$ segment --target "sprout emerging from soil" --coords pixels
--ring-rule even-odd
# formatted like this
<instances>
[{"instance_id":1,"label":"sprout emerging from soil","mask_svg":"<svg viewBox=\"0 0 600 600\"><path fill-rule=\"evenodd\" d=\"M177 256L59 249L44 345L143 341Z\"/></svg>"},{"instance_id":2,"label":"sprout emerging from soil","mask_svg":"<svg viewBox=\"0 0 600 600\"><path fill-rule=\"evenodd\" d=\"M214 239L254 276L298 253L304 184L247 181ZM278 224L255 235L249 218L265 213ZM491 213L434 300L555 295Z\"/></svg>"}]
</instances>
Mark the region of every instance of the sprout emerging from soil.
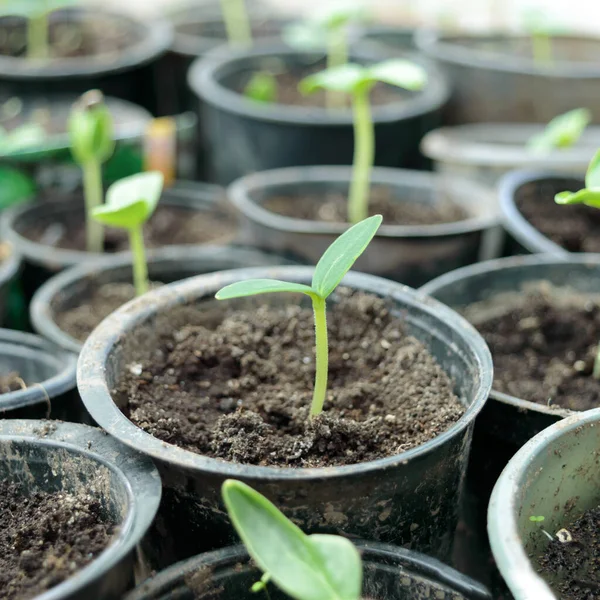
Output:
<instances>
[{"instance_id":1,"label":"sprout emerging from soil","mask_svg":"<svg viewBox=\"0 0 600 600\"><path fill-rule=\"evenodd\" d=\"M106 204L94 209L92 215L95 220L103 224L128 230L133 260L134 286L138 296L147 292L149 286L147 265L143 237L143 225L154 213L162 192L164 179L162 173L154 171L129 176L118 181L108 187Z\"/></svg>"},{"instance_id":2,"label":"sprout emerging from soil","mask_svg":"<svg viewBox=\"0 0 600 600\"><path fill-rule=\"evenodd\" d=\"M533 151L537 153L546 153L552 151L550 150L569 148L575 145L585 130L587 126L591 123L592 117L590 110L583 108L579 108L567 112L552 119L548 124L542 133L536 135L531 138L528 143L528 147Z\"/></svg>"},{"instance_id":3,"label":"sprout emerging from soil","mask_svg":"<svg viewBox=\"0 0 600 600\"><path fill-rule=\"evenodd\" d=\"M250 46L252 45L252 31L246 6L244 0L220 0L222 16L224 21L228 39L231 44Z\"/></svg>"},{"instance_id":4,"label":"sprout emerging from soil","mask_svg":"<svg viewBox=\"0 0 600 600\"><path fill-rule=\"evenodd\" d=\"M278 292L289 292L305 294L311 298L315 321L316 363L315 384L311 408L311 416L319 415L322 411L326 395L328 375L328 338L326 316L326 300L358 258L365 250L381 225L382 219L381 215L375 215L351 227L331 244L319 261L314 270L311 286L268 279L254 279L237 282L223 288L216 295L217 300L222 300Z\"/></svg>"},{"instance_id":5,"label":"sprout emerging from soil","mask_svg":"<svg viewBox=\"0 0 600 600\"><path fill-rule=\"evenodd\" d=\"M267 71L258 71L253 74L244 89L244 95L248 98L257 102L268 104L277 101L278 93L278 85L276 77L271 73Z\"/></svg>"},{"instance_id":6,"label":"sprout emerging from soil","mask_svg":"<svg viewBox=\"0 0 600 600\"><path fill-rule=\"evenodd\" d=\"M111 156L114 150L113 125L111 114L104 102L104 98L100 90L91 90L82 95L72 110L69 122L69 131L72 154L75 160L82 168L86 214L86 247L89 252L103 252L103 231L101 225L92 219L92 213L95 208L102 205L103 199L103 191L101 167Z\"/></svg>"},{"instance_id":7,"label":"sprout emerging from soil","mask_svg":"<svg viewBox=\"0 0 600 600\"><path fill-rule=\"evenodd\" d=\"M367 217L371 173L375 156L375 133L370 104L370 92L378 81L401 88L413 91L421 90L427 82L427 74L423 68L412 62L400 59L394 59L369 66L363 66L356 64L348 64L338 68L326 70L307 77L300 82L301 93L309 94L319 89L332 90L346 93L351 96L354 116L354 149L353 172L348 205L348 219L350 223L357 223Z\"/></svg>"},{"instance_id":8,"label":"sprout emerging from soil","mask_svg":"<svg viewBox=\"0 0 600 600\"><path fill-rule=\"evenodd\" d=\"M222 495L231 521L252 559L265 575L252 587L252 591L266 590L266 585L270 580L294 600L359 600L361 596L363 571L361 557L356 547L347 538L331 535L306 535L267 499L244 483L229 479L222 485Z\"/></svg>"}]
</instances>

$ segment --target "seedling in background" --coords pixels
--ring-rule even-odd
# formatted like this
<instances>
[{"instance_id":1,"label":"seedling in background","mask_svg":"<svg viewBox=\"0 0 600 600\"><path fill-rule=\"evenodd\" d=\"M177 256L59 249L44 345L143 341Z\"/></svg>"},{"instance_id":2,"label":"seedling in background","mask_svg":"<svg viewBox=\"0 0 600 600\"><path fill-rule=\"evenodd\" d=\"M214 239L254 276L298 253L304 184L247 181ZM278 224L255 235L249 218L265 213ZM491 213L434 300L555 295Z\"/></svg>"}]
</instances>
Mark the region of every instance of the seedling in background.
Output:
<instances>
[{"instance_id":1,"label":"seedling in background","mask_svg":"<svg viewBox=\"0 0 600 600\"><path fill-rule=\"evenodd\" d=\"M278 93L278 85L276 77L272 74L266 71L254 72L244 90L244 95L248 98L261 103L272 103L277 101Z\"/></svg>"},{"instance_id":2,"label":"seedling in background","mask_svg":"<svg viewBox=\"0 0 600 600\"><path fill-rule=\"evenodd\" d=\"M221 4L221 11L227 34L228 39L231 44L250 46L252 45L252 32L248 12L246 7L245 0L220 0Z\"/></svg>"},{"instance_id":3,"label":"seedling in background","mask_svg":"<svg viewBox=\"0 0 600 600\"><path fill-rule=\"evenodd\" d=\"M600 209L600 149L595 155L588 167L585 178L585 188L576 192L564 191L555 195L555 203L563 205L581 204ZM600 345L599 345L594 362L593 373L594 378L600 380Z\"/></svg>"},{"instance_id":4,"label":"seedling in background","mask_svg":"<svg viewBox=\"0 0 600 600\"><path fill-rule=\"evenodd\" d=\"M358 258L366 249L382 222L381 215L375 215L353 226L335 240L322 256L314 270L311 286L268 279L256 279L237 282L223 288L215 296L219 300L251 296L268 293L281 292L303 293L311 298L314 313L315 325L316 359L315 384L310 414L314 417L322 412L327 390L328 370L328 336L326 318L326 300Z\"/></svg>"},{"instance_id":5,"label":"seedling in background","mask_svg":"<svg viewBox=\"0 0 600 600\"><path fill-rule=\"evenodd\" d=\"M553 62L553 52L551 34L551 28L546 15L541 9L529 8L524 13L524 24L531 37L532 53L535 64L539 66L552 66Z\"/></svg>"},{"instance_id":6,"label":"seedling in background","mask_svg":"<svg viewBox=\"0 0 600 600\"><path fill-rule=\"evenodd\" d=\"M579 108L567 112L552 119L548 124L542 133L536 135L531 138L528 143L528 147L533 151L537 153L547 153L554 149L563 149L571 147L576 144L585 130L592 120L591 112L585 108Z\"/></svg>"},{"instance_id":7,"label":"seedling in background","mask_svg":"<svg viewBox=\"0 0 600 600\"><path fill-rule=\"evenodd\" d=\"M361 557L356 547L347 539L339 536L316 534L307 536L267 499L244 483L228 479L222 486L222 495L231 521L252 559L264 574L263 578L252 587L253 592L264 589L270 580L286 594L296 600L361 600L363 570Z\"/></svg>"},{"instance_id":8,"label":"seedling in background","mask_svg":"<svg viewBox=\"0 0 600 600\"><path fill-rule=\"evenodd\" d=\"M5 155L9 155L15 153L38 148L43 147L48 138L46 131L40 124L32 122L23 124L8 132L0 126L0 154Z\"/></svg>"},{"instance_id":9,"label":"seedling in background","mask_svg":"<svg viewBox=\"0 0 600 600\"><path fill-rule=\"evenodd\" d=\"M149 287L148 272L143 236L143 227L146 222L154 213L162 192L164 180L162 173L153 171L130 176L117 181L108 188L106 204L95 208L92 213L92 217L101 224L128 230L133 260L133 270L135 291L138 296L147 292Z\"/></svg>"},{"instance_id":10,"label":"seedling in background","mask_svg":"<svg viewBox=\"0 0 600 600\"><path fill-rule=\"evenodd\" d=\"M75 160L82 168L86 214L86 247L89 252L103 252L103 230L101 225L92 219L92 213L95 208L101 205L103 201L102 164L110 158L114 151L113 126L112 118L109 111L104 102L104 98L101 92L97 90L92 90L82 95L72 110L69 122L69 131L72 154Z\"/></svg>"},{"instance_id":11,"label":"seedling in background","mask_svg":"<svg viewBox=\"0 0 600 600\"><path fill-rule=\"evenodd\" d=\"M348 201L348 219L352 224L367 218L371 173L375 156L375 130L371 112L370 92L378 81L401 88L413 91L421 90L427 82L427 74L423 68L409 61L398 59L393 59L375 65L363 66L351 63L334 69L329 69L307 77L300 82L301 93L309 94L319 89L331 90L345 93L351 96L354 116L354 149L353 172Z\"/></svg>"}]
</instances>

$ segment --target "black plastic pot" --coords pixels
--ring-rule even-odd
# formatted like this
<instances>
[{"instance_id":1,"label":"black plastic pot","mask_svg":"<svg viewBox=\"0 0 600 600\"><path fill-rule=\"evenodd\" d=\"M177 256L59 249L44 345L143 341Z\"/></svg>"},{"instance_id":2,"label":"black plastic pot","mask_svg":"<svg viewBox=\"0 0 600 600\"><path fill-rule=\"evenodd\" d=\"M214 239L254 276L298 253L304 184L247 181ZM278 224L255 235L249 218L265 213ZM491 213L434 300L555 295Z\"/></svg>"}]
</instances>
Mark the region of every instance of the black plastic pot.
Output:
<instances>
[{"instance_id":1,"label":"black plastic pot","mask_svg":"<svg viewBox=\"0 0 600 600\"><path fill-rule=\"evenodd\" d=\"M476 183L463 179L443 179L431 173L395 169L375 168L372 174L372 185L392 188L394 200L407 203L439 203L450 200L464 207L470 217L463 221L437 225L408 226L383 224L367 251L356 261L356 270L384 277L416 287L443 273L485 258L493 258L499 256L501 236L497 203L493 193ZM316 264L325 249L349 226L345 223L327 223L287 217L266 209L262 206L270 197L288 197L300 202L302 195L326 194L337 191L347 197L352 171L351 167L306 167L275 170L249 175L233 183L228 190L229 199L242 215L240 222L241 236L245 243L266 250L279 253L305 264Z\"/></svg>"},{"instance_id":2,"label":"black plastic pot","mask_svg":"<svg viewBox=\"0 0 600 600\"><path fill-rule=\"evenodd\" d=\"M27 386L25 389L0 395L0 419L13 418L49 418L80 422L88 420L86 411L82 405L76 387L76 356L68 352L39 336L6 329L0 329L0 374L5 375L16 371Z\"/></svg>"},{"instance_id":3,"label":"black plastic pot","mask_svg":"<svg viewBox=\"0 0 600 600\"><path fill-rule=\"evenodd\" d=\"M59 93L80 94L92 88L101 89L105 94L131 101L144 107L152 112L156 111L155 66L157 61L170 45L172 36L170 25L165 21L136 20L125 14L111 12L98 8L77 7L54 11L50 17L50 23L79 22L89 19L104 21L103 27L126 30L125 35L132 41L127 48L116 54L107 54L94 57L85 56L58 60L31 60L20 57L0 56L0 77L2 81L2 91L9 95L35 94L42 96ZM3 17L0 21L0 26L23 31L25 26L24 19L13 17Z\"/></svg>"},{"instance_id":4,"label":"black plastic pot","mask_svg":"<svg viewBox=\"0 0 600 600\"><path fill-rule=\"evenodd\" d=\"M62 222L74 213L81 215L81 223L85 221L83 197L71 200L42 203L33 203L12 207L3 212L0 218L0 229L4 238L14 245L16 250L23 258L22 286L27 299L31 298L39 286L53 275L69 267L97 258L97 255L83 251L60 249L27 239L22 233L28 227L45 221L49 224ZM161 199L161 204L193 211L211 211L221 201L222 190L215 186L200 183L178 182L174 187L166 189ZM229 239L215 240L216 243L229 243Z\"/></svg>"},{"instance_id":5,"label":"black plastic pot","mask_svg":"<svg viewBox=\"0 0 600 600\"><path fill-rule=\"evenodd\" d=\"M556 255L569 256L569 252L551 240L538 230L523 216L518 207L521 198L534 195L543 198L549 202L553 202L555 194L567 190L578 190L584 187L583 179L565 175L560 175L555 172L531 171L516 171L508 174L499 181L499 196L503 224L509 235L509 248L512 253L548 253Z\"/></svg>"},{"instance_id":6,"label":"black plastic pot","mask_svg":"<svg viewBox=\"0 0 600 600\"><path fill-rule=\"evenodd\" d=\"M455 526L457 509L470 443L472 425L488 394L492 377L491 358L483 340L468 323L447 308L432 300L418 300L414 290L383 279L355 273L346 276L344 284L389 299L391 309L405 324L408 330L427 345L443 369L454 377L457 395L465 402L466 412L455 425L431 441L396 456L356 465L327 468L296 469L243 465L212 459L163 442L138 428L125 415L113 399L113 388L121 372L134 359L132 352L152 352L156 339L156 320L178 306L214 306L214 293L223 286L242 279L264 277L300 282L310 281L314 269L305 267L273 267L226 271L193 278L157 289L115 311L89 337L81 352L78 365L78 386L86 407L96 422L110 434L154 458L163 479L164 499L147 551L157 566L164 566L207 550L230 545L236 538L221 504L220 489L224 479L233 478L245 481L269 497L307 532L325 531L401 544L447 559ZM281 298L272 295L261 298L259 302L281 302ZM245 299L238 306L256 306L256 299ZM136 343L139 334L144 336L143 344Z\"/></svg>"},{"instance_id":7,"label":"black plastic pot","mask_svg":"<svg viewBox=\"0 0 600 600\"><path fill-rule=\"evenodd\" d=\"M0 244L0 251L2 255L0 266L0 325L6 325L9 318L9 307L11 291L20 269L21 265L21 257L16 253L12 244L5 242Z\"/></svg>"},{"instance_id":8,"label":"black plastic pot","mask_svg":"<svg viewBox=\"0 0 600 600\"><path fill-rule=\"evenodd\" d=\"M300 53L282 44L264 42L249 50L218 50L192 65L188 78L189 85L200 100L203 143L210 151L206 170L211 179L225 185L248 173L283 167L308 165L351 164L353 153L352 113L350 109L332 112L324 108L276 104L264 105L247 98L239 92L252 72L272 69L274 63L287 69L302 70L315 66L324 56L318 53ZM411 59L421 64L428 72L429 82L423 92L413 93L405 92L398 101L374 107L373 111L376 133L376 164L382 166L403 167L421 167L424 162L418 151L419 141L425 133L440 124L440 110L448 98L449 90L445 79L438 70L418 57L410 55ZM353 61L370 62L378 59L366 53L357 53L351 57Z\"/></svg>"},{"instance_id":9,"label":"black plastic pot","mask_svg":"<svg viewBox=\"0 0 600 600\"><path fill-rule=\"evenodd\" d=\"M428 56L436 61L453 83L453 92L446 116L449 124L480 122L547 122L556 116L576 107L587 107L592 111L594 122L600 118L600 109L595 101L600 91L600 68L597 62L600 44L596 38L577 36L552 36L554 59L551 64L536 64L532 58L531 39L526 35L480 34L441 34L431 31L422 31L415 36L417 46Z\"/></svg>"},{"instance_id":10,"label":"black plastic pot","mask_svg":"<svg viewBox=\"0 0 600 600\"><path fill-rule=\"evenodd\" d=\"M488 591L480 585L434 559L418 553L388 545L359 541L355 543L362 554L364 573L363 591L366 597L376 600L415 600L426 597L434 597L439 600L481 600L492 599ZM244 548L236 546L198 556L175 565L145 582L126 596L125 600L247 600L257 597L250 589L252 585L262 574L251 564ZM288 597L271 585L268 591L274 600L281 600ZM198 580L201 572L211 573L208 577Z\"/></svg>"},{"instance_id":11,"label":"black plastic pot","mask_svg":"<svg viewBox=\"0 0 600 600\"><path fill-rule=\"evenodd\" d=\"M128 282L132 280L132 258L130 253L120 253L73 267L55 276L46 282L35 294L30 305L30 315L33 326L36 331L59 346L72 352L79 353L83 344L62 330L55 320L57 314L78 305L94 289L106 283ZM270 255L246 248L233 248L213 246L193 247L174 246L148 252L149 279L163 283L170 283L198 275L212 272L245 267L255 267L286 264L285 260L275 255Z\"/></svg>"},{"instance_id":12,"label":"black plastic pot","mask_svg":"<svg viewBox=\"0 0 600 600\"><path fill-rule=\"evenodd\" d=\"M0 425L0 476L5 480L18 482L28 489L55 492L63 490L75 493L83 491L98 497L107 515L119 528L111 543L99 556L69 579L35 598L42 600L118 600L133 583L136 547L152 522L161 497L161 486L157 471L150 460L124 446L98 429L76 424L30 420L1 420Z\"/></svg>"}]
</instances>

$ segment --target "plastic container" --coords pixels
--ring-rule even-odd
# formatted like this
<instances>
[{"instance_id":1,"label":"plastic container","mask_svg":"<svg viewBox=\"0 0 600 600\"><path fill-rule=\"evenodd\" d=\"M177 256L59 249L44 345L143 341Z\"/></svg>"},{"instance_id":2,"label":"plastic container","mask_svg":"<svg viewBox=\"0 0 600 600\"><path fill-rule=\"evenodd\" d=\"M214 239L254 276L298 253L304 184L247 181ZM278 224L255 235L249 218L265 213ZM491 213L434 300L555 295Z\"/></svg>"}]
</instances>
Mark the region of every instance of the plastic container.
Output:
<instances>
[{"instance_id":1,"label":"plastic container","mask_svg":"<svg viewBox=\"0 0 600 600\"><path fill-rule=\"evenodd\" d=\"M112 390L121 372L132 361L131 349L140 350L132 336L144 335L144 351L151 352L156 340L155 320L161 313L182 305L191 306L204 302L210 308L215 293L223 286L242 279L267 277L305 283L310 281L314 269L303 267L271 267L218 272L162 287L127 304L103 321L88 339L81 352L78 367L78 387L86 407L96 422L110 434L153 458L163 478L164 500L147 551L154 565L161 567L207 550L229 545L237 539L221 504L220 489L224 479L233 478L245 481L267 496L306 532L326 531L396 543L443 558L448 558L456 525L458 504L470 443L473 422L487 398L492 380L491 357L482 339L468 323L447 308L430 299L421 300L411 288L371 276L351 272L344 280L344 285L389 299L392 312L405 322L407 330L423 341L437 359L440 366L455 379L455 390L466 406L465 414L450 428L429 442L398 455L360 464L336 467L301 469L253 466L212 459L163 442L140 429L129 420L114 401ZM261 297L260 302L282 302L276 295ZM256 307L256 299L247 298L238 306Z\"/></svg>"}]
</instances>

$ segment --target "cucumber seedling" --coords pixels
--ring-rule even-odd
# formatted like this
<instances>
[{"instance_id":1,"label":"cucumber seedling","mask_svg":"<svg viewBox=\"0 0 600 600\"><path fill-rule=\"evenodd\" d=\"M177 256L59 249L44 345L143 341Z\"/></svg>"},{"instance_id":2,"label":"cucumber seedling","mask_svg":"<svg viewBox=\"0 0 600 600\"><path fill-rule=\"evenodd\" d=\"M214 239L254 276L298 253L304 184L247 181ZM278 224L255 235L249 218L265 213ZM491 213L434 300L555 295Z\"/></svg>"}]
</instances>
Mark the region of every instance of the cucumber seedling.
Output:
<instances>
[{"instance_id":1,"label":"cucumber seedling","mask_svg":"<svg viewBox=\"0 0 600 600\"><path fill-rule=\"evenodd\" d=\"M370 103L370 92L377 82L381 82L411 91L421 90L427 82L427 75L424 69L415 63L401 59L394 59L368 66L363 66L351 63L334 69L328 69L307 77L299 83L301 93L309 94L319 89L332 90L345 93L351 96L353 109L354 145L353 172L348 201L348 219L350 223L357 223L368 216L368 204L371 174L375 156L375 132Z\"/></svg>"},{"instance_id":2,"label":"cucumber seedling","mask_svg":"<svg viewBox=\"0 0 600 600\"><path fill-rule=\"evenodd\" d=\"M569 148L576 144L585 130L587 126L591 123L592 117L591 111L585 108L579 108L567 112L552 119L541 133L534 136L528 142L527 147L537 153L546 153L552 150Z\"/></svg>"},{"instance_id":3,"label":"cucumber seedling","mask_svg":"<svg viewBox=\"0 0 600 600\"><path fill-rule=\"evenodd\" d=\"M103 204L102 164L108 160L113 153L115 145L113 134L113 121L102 94L99 90L91 90L82 95L72 109L68 125L72 155L74 159L82 168L86 216L86 247L89 252L103 252L103 230L101 225L92 219L92 213L95 208Z\"/></svg>"},{"instance_id":4,"label":"cucumber seedling","mask_svg":"<svg viewBox=\"0 0 600 600\"><path fill-rule=\"evenodd\" d=\"M249 486L236 480L226 480L222 487L222 496L230 519L250 556L264 574L260 581L252 586L252 591L266 590L267 583L271 581L286 594L296 600L361 600L363 569L361 557L356 547L347 539L339 536L318 534L306 535L267 499Z\"/></svg>"},{"instance_id":5,"label":"cucumber seedling","mask_svg":"<svg viewBox=\"0 0 600 600\"><path fill-rule=\"evenodd\" d=\"M278 97L278 84L275 75L267 71L259 71L252 74L250 79L244 89L244 96L254 101L266 104L276 102Z\"/></svg>"},{"instance_id":6,"label":"cucumber seedling","mask_svg":"<svg viewBox=\"0 0 600 600\"><path fill-rule=\"evenodd\" d=\"M164 179L162 173L157 171L151 171L126 177L112 184L107 191L106 204L95 208L92 213L93 219L105 225L128 230L133 262L133 276L136 295L142 295L148 291L149 285L147 264L143 236L143 227L146 222L154 213L162 192Z\"/></svg>"},{"instance_id":7,"label":"cucumber seedling","mask_svg":"<svg viewBox=\"0 0 600 600\"><path fill-rule=\"evenodd\" d=\"M221 11L227 34L227 38L231 44L243 45L248 46L252 45L252 31L245 0L220 0L221 4Z\"/></svg>"},{"instance_id":8,"label":"cucumber seedling","mask_svg":"<svg viewBox=\"0 0 600 600\"><path fill-rule=\"evenodd\" d=\"M314 270L311 286L269 279L253 279L237 282L223 288L215 294L217 299L221 300L244 297L268 293L283 292L301 293L309 296L312 302L315 324L316 365L314 390L310 413L314 417L322 412L327 390L328 370L328 337L326 317L326 300L338 285L357 259L365 250L381 225L382 219L381 215L375 215L351 227L331 244L319 261Z\"/></svg>"}]
</instances>

